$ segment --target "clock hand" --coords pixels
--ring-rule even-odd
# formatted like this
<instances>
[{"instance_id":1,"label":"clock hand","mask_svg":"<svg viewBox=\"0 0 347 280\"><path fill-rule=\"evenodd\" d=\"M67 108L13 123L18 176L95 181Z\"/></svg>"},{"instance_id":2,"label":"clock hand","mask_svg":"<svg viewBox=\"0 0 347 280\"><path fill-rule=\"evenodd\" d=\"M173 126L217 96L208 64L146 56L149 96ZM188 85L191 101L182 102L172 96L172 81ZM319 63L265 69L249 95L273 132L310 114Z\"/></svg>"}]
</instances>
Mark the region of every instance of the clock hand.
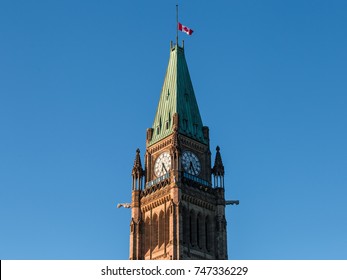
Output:
<instances>
[{"instance_id":1,"label":"clock hand","mask_svg":"<svg viewBox=\"0 0 347 280\"><path fill-rule=\"evenodd\" d=\"M162 163L162 172L164 170L166 173L167 171L165 167L164 163Z\"/></svg>"},{"instance_id":2,"label":"clock hand","mask_svg":"<svg viewBox=\"0 0 347 280\"><path fill-rule=\"evenodd\" d=\"M193 173L195 173L195 171L192 161L190 161L190 168L188 169L192 170Z\"/></svg>"}]
</instances>

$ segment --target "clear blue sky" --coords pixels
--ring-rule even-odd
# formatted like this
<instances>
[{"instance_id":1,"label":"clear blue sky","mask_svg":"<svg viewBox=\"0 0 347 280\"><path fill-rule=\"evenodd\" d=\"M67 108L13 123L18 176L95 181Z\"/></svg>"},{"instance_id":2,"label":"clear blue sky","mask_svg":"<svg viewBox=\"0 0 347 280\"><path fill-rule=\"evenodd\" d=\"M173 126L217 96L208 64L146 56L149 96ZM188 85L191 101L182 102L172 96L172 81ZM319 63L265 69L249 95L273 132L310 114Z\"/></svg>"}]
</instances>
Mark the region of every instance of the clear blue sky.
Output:
<instances>
[{"instance_id":1,"label":"clear blue sky","mask_svg":"<svg viewBox=\"0 0 347 280\"><path fill-rule=\"evenodd\" d=\"M128 259L130 210L116 208L117 203L131 201L131 173L136 147L144 153L146 128L151 128L168 61L170 40L175 40L175 1L65 1L31 1L3 0L0 4L0 259ZM180 21L195 30L191 38L181 32L180 39L185 39L186 56L204 125L210 126L211 150L220 145L226 172L226 197L242 201L238 207L227 207L229 258L234 259L347 259L347 33L347 1L292 0L282 1L225 0L221 1L180 1Z\"/></svg>"}]
</instances>

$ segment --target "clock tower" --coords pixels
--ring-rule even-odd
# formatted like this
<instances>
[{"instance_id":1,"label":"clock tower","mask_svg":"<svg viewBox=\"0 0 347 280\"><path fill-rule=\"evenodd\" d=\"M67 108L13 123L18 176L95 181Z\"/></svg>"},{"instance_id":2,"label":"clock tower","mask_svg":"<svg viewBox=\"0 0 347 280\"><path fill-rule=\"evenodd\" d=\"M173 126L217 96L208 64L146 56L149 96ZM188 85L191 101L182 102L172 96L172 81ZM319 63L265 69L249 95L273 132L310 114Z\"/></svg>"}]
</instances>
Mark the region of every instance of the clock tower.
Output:
<instances>
[{"instance_id":1,"label":"clock tower","mask_svg":"<svg viewBox=\"0 0 347 280\"><path fill-rule=\"evenodd\" d=\"M169 62L152 128L147 129L146 142L146 149L143 169L139 149L137 150L132 173L132 192L130 234L130 260L153 260L157 259L178 260L208 259L215 260L223 260L228 258L225 210L226 201L224 195L224 168L219 147L217 147L213 166L211 166L211 157L209 135L209 128L203 125L186 61L184 46L174 45L171 42Z\"/></svg>"}]
</instances>

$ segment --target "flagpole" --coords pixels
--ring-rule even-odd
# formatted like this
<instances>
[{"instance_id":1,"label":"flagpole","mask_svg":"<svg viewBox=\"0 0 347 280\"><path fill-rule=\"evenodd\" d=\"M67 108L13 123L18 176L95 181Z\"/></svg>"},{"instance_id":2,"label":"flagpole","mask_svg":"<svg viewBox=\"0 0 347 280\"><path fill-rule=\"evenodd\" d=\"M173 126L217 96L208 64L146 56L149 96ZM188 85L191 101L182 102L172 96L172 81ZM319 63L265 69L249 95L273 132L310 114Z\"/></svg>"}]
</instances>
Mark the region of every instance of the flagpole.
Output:
<instances>
[{"instance_id":1,"label":"flagpole","mask_svg":"<svg viewBox=\"0 0 347 280\"><path fill-rule=\"evenodd\" d=\"M176 45L178 48L178 4L176 4Z\"/></svg>"}]
</instances>

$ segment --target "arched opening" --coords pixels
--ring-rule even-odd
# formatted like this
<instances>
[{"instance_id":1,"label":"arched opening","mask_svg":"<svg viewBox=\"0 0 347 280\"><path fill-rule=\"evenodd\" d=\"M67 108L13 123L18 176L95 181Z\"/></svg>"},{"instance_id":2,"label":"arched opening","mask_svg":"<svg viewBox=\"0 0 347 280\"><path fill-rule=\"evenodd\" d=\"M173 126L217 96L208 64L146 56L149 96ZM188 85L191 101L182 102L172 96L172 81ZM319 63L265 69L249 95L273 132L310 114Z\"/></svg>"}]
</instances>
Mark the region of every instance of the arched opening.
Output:
<instances>
[{"instance_id":1,"label":"arched opening","mask_svg":"<svg viewBox=\"0 0 347 280\"><path fill-rule=\"evenodd\" d=\"M183 234L183 244L188 245L190 241L190 229L189 225L190 219L188 211L184 206L182 210Z\"/></svg>"},{"instance_id":2,"label":"arched opening","mask_svg":"<svg viewBox=\"0 0 347 280\"><path fill-rule=\"evenodd\" d=\"M170 222L170 216L169 207L168 209L167 207L166 212L164 216L165 222L165 228L164 241L164 245L167 245L169 243L170 235L170 226L169 228Z\"/></svg>"},{"instance_id":3,"label":"arched opening","mask_svg":"<svg viewBox=\"0 0 347 280\"><path fill-rule=\"evenodd\" d=\"M165 220L164 213L162 210L159 215L159 234L158 245L159 249L164 243L165 233Z\"/></svg>"},{"instance_id":4,"label":"arched opening","mask_svg":"<svg viewBox=\"0 0 347 280\"><path fill-rule=\"evenodd\" d=\"M207 217L206 215L205 220L205 246L207 251L210 251L212 247L211 229L211 220L208 215Z\"/></svg>"},{"instance_id":5,"label":"arched opening","mask_svg":"<svg viewBox=\"0 0 347 280\"><path fill-rule=\"evenodd\" d=\"M203 248L205 245L205 239L206 241L205 234L205 220L202 214L199 213L197 217L197 246L198 244L199 248Z\"/></svg>"},{"instance_id":6,"label":"arched opening","mask_svg":"<svg viewBox=\"0 0 347 280\"><path fill-rule=\"evenodd\" d=\"M157 214L154 214L152 218L152 230L151 247L153 251L157 246L158 244L158 218Z\"/></svg>"},{"instance_id":7,"label":"arched opening","mask_svg":"<svg viewBox=\"0 0 347 280\"><path fill-rule=\"evenodd\" d=\"M201 238L200 233L200 222L201 224L200 220L201 216L200 218L200 214L197 215L196 224L196 238L197 244L200 248L201 247L200 244L201 246L200 242L201 240L200 236Z\"/></svg>"},{"instance_id":8,"label":"arched opening","mask_svg":"<svg viewBox=\"0 0 347 280\"><path fill-rule=\"evenodd\" d=\"M196 215L194 211L195 210L191 210L190 212L189 223L189 234L190 242L193 247L197 245L197 236Z\"/></svg>"},{"instance_id":9,"label":"arched opening","mask_svg":"<svg viewBox=\"0 0 347 280\"><path fill-rule=\"evenodd\" d=\"M144 227L144 249L145 255L149 253L150 247L150 220L148 216L145 220Z\"/></svg>"}]
</instances>

